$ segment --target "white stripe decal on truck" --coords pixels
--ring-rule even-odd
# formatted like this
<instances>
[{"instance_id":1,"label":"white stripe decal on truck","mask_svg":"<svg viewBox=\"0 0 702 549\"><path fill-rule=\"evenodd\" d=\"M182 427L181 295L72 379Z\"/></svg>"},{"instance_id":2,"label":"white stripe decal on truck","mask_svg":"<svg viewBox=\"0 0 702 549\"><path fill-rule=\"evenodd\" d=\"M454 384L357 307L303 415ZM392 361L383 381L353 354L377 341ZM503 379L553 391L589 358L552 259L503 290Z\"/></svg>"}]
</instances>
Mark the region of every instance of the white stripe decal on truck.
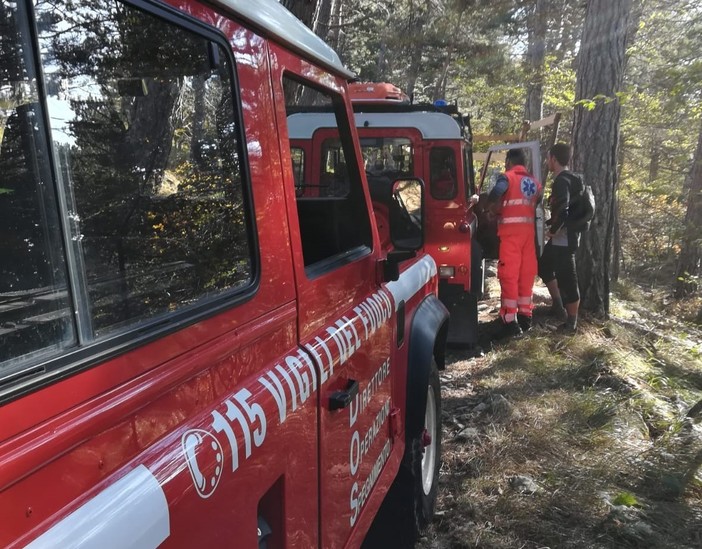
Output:
<instances>
[{"instance_id":1,"label":"white stripe decal on truck","mask_svg":"<svg viewBox=\"0 0 702 549\"><path fill-rule=\"evenodd\" d=\"M388 291L392 294L395 304L395 310L398 309L400 302L407 301L413 296L437 274L437 269L436 264L431 256L425 255L422 259L418 261L402 273L397 281L389 282L386 287Z\"/></svg>"},{"instance_id":2,"label":"white stripe decal on truck","mask_svg":"<svg viewBox=\"0 0 702 549\"><path fill-rule=\"evenodd\" d=\"M150 549L158 547L170 534L170 521L167 501L164 493L158 481L143 464L138 467L94 497L59 522L26 547L30 549L65 548L98 549L108 549L129 548Z\"/></svg>"}]
</instances>

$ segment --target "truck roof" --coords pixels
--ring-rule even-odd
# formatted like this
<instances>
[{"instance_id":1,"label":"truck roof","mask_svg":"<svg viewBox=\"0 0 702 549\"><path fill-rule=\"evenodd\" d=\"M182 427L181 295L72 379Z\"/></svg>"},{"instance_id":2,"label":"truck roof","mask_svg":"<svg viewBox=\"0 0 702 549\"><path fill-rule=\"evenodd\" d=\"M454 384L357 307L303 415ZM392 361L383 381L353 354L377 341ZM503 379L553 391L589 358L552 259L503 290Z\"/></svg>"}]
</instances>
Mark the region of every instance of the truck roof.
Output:
<instances>
[{"instance_id":1,"label":"truck roof","mask_svg":"<svg viewBox=\"0 0 702 549\"><path fill-rule=\"evenodd\" d=\"M352 79L356 76L342 64L336 52L276 0L211 0L211 3L219 6L236 15L253 26L267 36L295 50L314 61L348 79Z\"/></svg>"},{"instance_id":2,"label":"truck roof","mask_svg":"<svg viewBox=\"0 0 702 549\"><path fill-rule=\"evenodd\" d=\"M395 113L355 113L355 123L357 127L378 128L413 128L418 130L424 139L462 139L461 129L456 121L449 115L436 112L406 112L401 114ZM336 119L332 113L312 112L302 112L288 116L289 137L295 139L310 139L316 129L336 126Z\"/></svg>"}]
</instances>

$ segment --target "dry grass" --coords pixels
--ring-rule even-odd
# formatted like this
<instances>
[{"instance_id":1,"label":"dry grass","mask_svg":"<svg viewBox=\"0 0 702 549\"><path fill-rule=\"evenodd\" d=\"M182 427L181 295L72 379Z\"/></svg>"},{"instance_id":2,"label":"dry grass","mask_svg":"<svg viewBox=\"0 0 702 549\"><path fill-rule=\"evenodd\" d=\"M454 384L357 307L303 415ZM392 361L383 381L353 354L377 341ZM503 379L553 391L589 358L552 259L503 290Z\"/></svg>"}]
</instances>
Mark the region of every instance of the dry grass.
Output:
<instances>
[{"instance_id":1,"label":"dry grass","mask_svg":"<svg viewBox=\"0 0 702 549\"><path fill-rule=\"evenodd\" d=\"M487 548L702 547L702 478L688 473L702 461L702 428L685 415L702 397L702 361L698 349L702 341L700 332L686 326L653 320L641 328L634 319L642 317L642 305L618 300L615 311L628 318L601 323L585 323L577 337L558 336L547 317L536 315L537 325L528 337L498 345L483 358L469 359L460 353L451 354L443 377L444 441L437 520L420 544L422 548L482 547ZM518 477L527 477L536 483L530 490L521 491ZM455 436L465 427L478 429L467 437Z\"/></svg>"}]
</instances>

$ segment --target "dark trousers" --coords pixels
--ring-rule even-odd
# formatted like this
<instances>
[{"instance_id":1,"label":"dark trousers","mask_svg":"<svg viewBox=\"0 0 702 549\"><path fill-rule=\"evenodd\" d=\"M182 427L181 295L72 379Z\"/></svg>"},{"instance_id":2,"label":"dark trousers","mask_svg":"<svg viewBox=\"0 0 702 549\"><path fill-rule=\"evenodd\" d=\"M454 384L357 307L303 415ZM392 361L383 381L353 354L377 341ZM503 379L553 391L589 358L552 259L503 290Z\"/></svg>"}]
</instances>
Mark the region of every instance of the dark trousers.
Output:
<instances>
[{"instance_id":1,"label":"dark trousers","mask_svg":"<svg viewBox=\"0 0 702 549\"><path fill-rule=\"evenodd\" d=\"M547 284L556 278L563 303L566 304L574 303L580 299L577 276L575 257L575 251L566 246L554 246L550 240L545 246L543 253L539 260L539 275L545 284Z\"/></svg>"}]
</instances>

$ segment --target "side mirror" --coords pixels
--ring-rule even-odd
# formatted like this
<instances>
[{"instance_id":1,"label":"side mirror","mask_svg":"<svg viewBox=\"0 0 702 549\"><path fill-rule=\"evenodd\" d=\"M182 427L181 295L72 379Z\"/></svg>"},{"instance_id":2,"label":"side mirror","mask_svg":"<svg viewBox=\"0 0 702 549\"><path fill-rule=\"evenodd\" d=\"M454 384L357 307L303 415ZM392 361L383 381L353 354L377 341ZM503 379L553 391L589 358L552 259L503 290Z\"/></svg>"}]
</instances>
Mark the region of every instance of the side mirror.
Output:
<instances>
[{"instance_id":1,"label":"side mirror","mask_svg":"<svg viewBox=\"0 0 702 549\"><path fill-rule=\"evenodd\" d=\"M409 251L419 250L424 244L423 220L424 216L424 182L419 178L403 178L395 181L392 186L392 192L389 216L390 235L393 246L396 250Z\"/></svg>"}]
</instances>

